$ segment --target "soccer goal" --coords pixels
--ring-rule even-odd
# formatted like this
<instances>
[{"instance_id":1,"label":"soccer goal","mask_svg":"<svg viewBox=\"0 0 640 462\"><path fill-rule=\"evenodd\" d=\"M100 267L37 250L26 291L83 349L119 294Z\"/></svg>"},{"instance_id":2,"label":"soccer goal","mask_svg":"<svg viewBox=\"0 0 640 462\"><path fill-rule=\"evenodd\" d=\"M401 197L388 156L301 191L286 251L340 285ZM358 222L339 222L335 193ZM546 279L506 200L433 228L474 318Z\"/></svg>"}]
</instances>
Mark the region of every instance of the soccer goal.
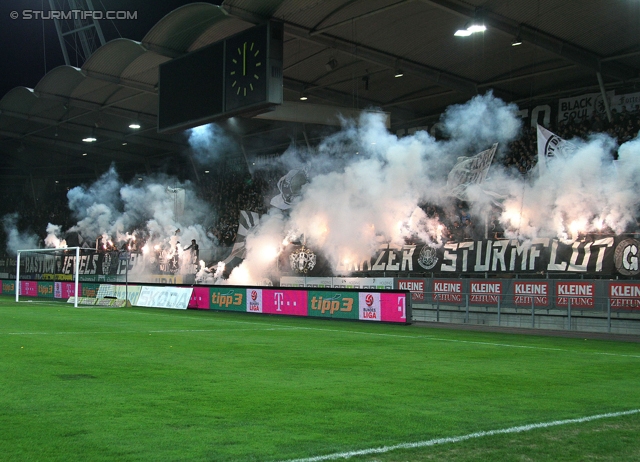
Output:
<instances>
[{"instance_id":1,"label":"soccer goal","mask_svg":"<svg viewBox=\"0 0 640 462\"><path fill-rule=\"evenodd\" d=\"M65 257L74 257L71 252L75 250L75 257L73 263L74 301L74 307L78 306L80 247L71 247L67 248L29 249L17 250L15 302L19 302L19 298L21 293L21 257L25 275L35 272L57 274L58 268L63 264Z\"/></svg>"}]
</instances>

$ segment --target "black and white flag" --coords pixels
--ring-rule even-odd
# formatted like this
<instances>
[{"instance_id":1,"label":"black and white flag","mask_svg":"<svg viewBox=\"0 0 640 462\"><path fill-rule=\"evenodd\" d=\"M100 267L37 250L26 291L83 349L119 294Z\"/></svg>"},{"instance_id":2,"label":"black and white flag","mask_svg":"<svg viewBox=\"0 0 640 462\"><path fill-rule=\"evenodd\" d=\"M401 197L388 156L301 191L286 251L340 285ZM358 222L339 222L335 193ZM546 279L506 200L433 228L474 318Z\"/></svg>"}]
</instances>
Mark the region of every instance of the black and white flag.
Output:
<instances>
[{"instance_id":1,"label":"black and white flag","mask_svg":"<svg viewBox=\"0 0 640 462\"><path fill-rule=\"evenodd\" d=\"M573 143L569 142L538 124L537 129L538 170L540 173L545 171L550 161L556 158L568 157L578 148Z\"/></svg>"},{"instance_id":2,"label":"black and white flag","mask_svg":"<svg viewBox=\"0 0 640 462\"><path fill-rule=\"evenodd\" d=\"M472 157L459 157L457 162L448 175L447 183L447 187L449 194L461 200L467 200L466 191L469 186L475 184L481 184L485 179L487 175L496 151L498 143L494 143L492 147Z\"/></svg>"}]
</instances>

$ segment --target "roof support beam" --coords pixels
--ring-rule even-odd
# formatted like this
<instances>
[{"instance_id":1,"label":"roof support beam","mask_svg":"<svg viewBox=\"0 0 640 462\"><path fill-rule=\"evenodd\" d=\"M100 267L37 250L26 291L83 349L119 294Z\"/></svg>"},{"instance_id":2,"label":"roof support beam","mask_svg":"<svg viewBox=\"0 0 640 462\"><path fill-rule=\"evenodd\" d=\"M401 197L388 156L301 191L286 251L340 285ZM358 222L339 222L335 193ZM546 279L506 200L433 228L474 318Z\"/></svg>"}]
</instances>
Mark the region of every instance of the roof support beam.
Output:
<instances>
[{"instance_id":1,"label":"roof support beam","mask_svg":"<svg viewBox=\"0 0 640 462\"><path fill-rule=\"evenodd\" d=\"M283 82L285 89L299 93L303 91L311 91L313 96L333 104L338 104L342 106L349 107L353 106L353 95L350 93L346 93L326 88L320 86L316 87L305 87L305 83L284 77ZM402 120L414 118L416 114L410 111L399 109L394 109L391 113L391 117L392 125L396 123L398 119ZM376 101L359 96L358 99L358 106L362 108L380 108L386 105L382 102Z\"/></svg>"},{"instance_id":2,"label":"roof support beam","mask_svg":"<svg viewBox=\"0 0 640 462\"><path fill-rule=\"evenodd\" d=\"M334 49L361 60L393 69L401 68L405 72L423 78L466 95L477 95L477 87L475 82L438 69L408 60L398 56L360 45L355 42L350 41L333 36L322 34L310 36L310 30L299 26L285 23L285 33L301 39Z\"/></svg>"},{"instance_id":3,"label":"roof support beam","mask_svg":"<svg viewBox=\"0 0 640 462\"><path fill-rule=\"evenodd\" d=\"M122 103L127 100L143 95L142 93L128 97L107 105L96 103L75 98L57 95L56 94L38 91L36 96L46 99L59 102L62 104L69 104L78 108L93 112L101 112L135 120L142 120L155 125L157 122L157 116L154 114L141 113L122 108L115 107L114 105ZM81 116L90 114L88 113Z\"/></svg>"},{"instance_id":4,"label":"roof support beam","mask_svg":"<svg viewBox=\"0 0 640 462\"><path fill-rule=\"evenodd\" d=\"M49 146L57 146L80 153L85 152L105 157L107 159L116 159L125 162L135 162L142 163L146 160L143 157L133 154L113 150L90 145L86 143L77 143L53 139L42 136L31 136L24 141L42 144ZM24 139L24 134L5 130L0 130L0 136L4 136L17 139Z\"/></svg>"},{"instance_id":5,"label":"roof support beam","mask_svg":"<svg viewBox=\"0 0 640 462\"><path fill-rule=\"evenodd\" d=\"M93 128L82 124L74 123L69 120L56 120L43 117L9 111L2 111L3 115L24 120L30 120L37 123L48 125L49 127L31 131L22 135L23 138L30 137L45 130L50 127L56 127L64 124L65 129L85 134L92 130L99 137L117 141L143 145L151 148L171 151L185 149L189 146L185 144L179 144L168 141L147 138L143 137L141 131L135 131L125 134L115 131L104 129L97 127ZM154 126L149 130L156 130Z\"/></svg>"},{"instance_id":6,"label":"roof support beam","mask_svg":"<svg viewBox=\"0 0 640 462\"><path fill-rule=\"evenodd\" d=\"M402 0L393 4L362 14L361 15L326 26L318 30L318 26L327 20L332 14L326 17L317 25L310 31L310 35L314 36L319 34L324 33L334 28L339 27L346 24L351 24L357 20L372 16L389 10L415 0Z\"/></svg>"},{"instance_id":7,"label":"roof support beam","mask_svg":"<svg viewBox=\"0 0 640 462\"><path fill-rule=\"evenodd\" d=\"M424 78L444 87L455 90L465 95L477 95L477 87L476 82L441 70L412 61L372 48L363 46L357 43L334 36L324 34L312 35L312 30L295 24L284 21L284 30L286 34L336 50L361 60L393 69L401 68L404 72ZM231 15L255 24L263 22L269 18L262 18L244 9L229 5L223 5L224 9Z\"/></svg>"},{"instance_id":8,"label":"roof support beam","mask_svg":"<svg viewBox=\"0 0 640 462\"><path fill-rule=\"evenodd\" d=\"M626 80L638 77L638 70L618 63L605 61L595 53L541 31L525 24L520 24L487 10L477 10L468 5L452 0L420 0L423 2L468 19L473 19L479 14L486 26L500 31L515 38L519 36L523 41L555 54L582 66L619 80Z\"/></svg>"}]
</instances>

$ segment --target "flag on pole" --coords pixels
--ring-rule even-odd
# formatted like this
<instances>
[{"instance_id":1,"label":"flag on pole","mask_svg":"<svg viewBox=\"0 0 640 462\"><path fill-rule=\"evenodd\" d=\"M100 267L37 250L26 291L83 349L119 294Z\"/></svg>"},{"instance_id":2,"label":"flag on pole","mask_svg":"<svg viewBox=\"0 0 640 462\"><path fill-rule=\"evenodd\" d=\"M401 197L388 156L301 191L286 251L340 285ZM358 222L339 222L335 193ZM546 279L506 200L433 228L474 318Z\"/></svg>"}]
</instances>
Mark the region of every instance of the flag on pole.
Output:
<instances>
[{"instance_id":1,"label":"flag on pole","mask_svg":"<svg viewBox=\"0 0 640 462\"><path fill-rule=\"evenodd\" d=\"M492 147L472 157L459 157L457 162L448 175L447 184L447 188L450 194L461 200L466 200L466 191L469 186L473 184L481 184L485 179L487 175L496 151L498 143L494 143Z\"/></svg>"},{"instance_id":2,"label":"flag on pole","mask_svg":"<svg viewBox=\"0 0 640 462\"><path fill-rule=\"evenodd\" d=\"M537 139L538 161L538 171L541 172L545 171L550 161L551 161L555 158L560 158L568 156L574 152L578 147L574 144L569 142L538 124L537 127Z\"/></svg>"}]
</instances>

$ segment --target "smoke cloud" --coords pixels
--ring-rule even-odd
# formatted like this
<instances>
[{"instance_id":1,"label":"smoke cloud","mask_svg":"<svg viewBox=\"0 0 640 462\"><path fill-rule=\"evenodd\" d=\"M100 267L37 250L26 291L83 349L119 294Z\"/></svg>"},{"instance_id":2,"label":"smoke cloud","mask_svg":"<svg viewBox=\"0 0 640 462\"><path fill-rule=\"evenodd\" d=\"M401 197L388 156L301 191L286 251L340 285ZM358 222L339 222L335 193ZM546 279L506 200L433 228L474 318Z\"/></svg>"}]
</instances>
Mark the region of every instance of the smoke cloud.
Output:
<instances>
[{"instance_id":1,"label":"smoke cloud","mask_svg":"<svg viewBox=\"0 0 640 462\"><path fill-rule=\"evenodd\" d=\"M265 277L278 277L277 259L293 237L324 256L335 271L345 275L348 268L370 258L382 243L400 247L408 240L417 240L436 246L444 244L445 217L425 214L424 204L435 205L451 217L456 214L456 200L447 186L447 176L460 157L472 156L496 143L502 153L508 152L509 144L520 135L522 123L517 114L518 108L488 93L473 98L467 104L451 106L441 117L440 124L445 137L437 140L424 130L403 138L389 133L380 114L364 113L357 121L345 120L341 131L329 136L314 148L290 148L266 168L303 169L309 179L286 212L272 209L246 237L246 259L231 272L227 284L261 284ZM524 176L494 161L484 182L467 188L466 194L473 217L484 220L495 209L507 237L524 240L549 236L573 241L581 233L607 231L622 233L636 226L640 185L640 138L618 145L608 135L595 135L586 140L569 140L577 147L573 153L551 159L547 169ZM69 206L78 222L71 230L87 236L107 235L110 239L131 240L133 230L142 230L149 245L160 244L181 250L177 243L197 239L202 247L215 247L204 231L215 212L196 195L192 184L164 176L149 177L138 183L124 184L112 168L94 184L75 188L68 192ZM209 125L191 131L189 136L195 159L201 163L212 162L229 149L235 149L233 141L219 126ZM2 220L13 248L36 246L36 236L17 233L15 216ZM219 282L222 265L217 265L215 276L201 263L201 279ZM48 232L60 238L60 231L52 227ZM214 261L205 263L213 268Z\"/></svg>"},{"instance_id":2,"label":"smoke cloud","mask_svg":"<svg viewBox=\"0 0 640 462\"><path fill-rule=\"evenodd\" d=\"M4 229L7 239L7 251L13 256L17 255L18 250L34 249L38 248L39 240L37 235L29 231L18 231L18 223L19 217L17 213L13 213L4 216L2 220Z\"/></svg>"},{"instance_id":3,"label":"smoke cloud","mask_svg":"<svg viewBox=\"0 0 640 462\"><path fill-rule=\"evenodd\" d=\"M229 134L217 124L209 124L193 128L189 132L189 136L188 141L191 147L194 160L201 165L210 165L223 158L230 153L238 152L240 150L239 146Z\"/></svg>"},{"instance_id":4,"label":"smoke cloud","mask_svg":"<svg viewBox=\"0 0 640 462\"><path fill-rule=\"evenodd\" d=\"M447 176L460 157L474 155L497 142L499 151L506 152L510 143L520 135L522 123L517 114L518 108L487 93L473 98L468 103L451 107L442 115L440 124L446 139L437 140L422 130L400 139L387 131L380 116L365 113L357 122L347 121L340 132L327 138L314 150L296 150L291 148L277 161L289 168L304 168L310 179L286 216L265 215L255 233L247 237L247 242L256 239L256 245L249 246L246 261L230 275L236 283L257 283L256 276L264 273L256 253L261 251L263 241L272 246L286 235L303 235L307 245L327 257L334 269L343 268L370 258L382 242L399 247L408 239L416 239L436 246L442 244L443 217L428 217L420 206L426 204L438 206L453 216L455 200L446 186ZM640 187L640 140L636 139L620 146L617 164L612 157L617 147L615 141L606 135L596 135L587 140L570 140L579 148L568 157L554 160L546 171L525 177L494 162L483 184L470 186L466 192L472 215L487 218L493 208L502 210L498 217L508 237L524 240L539 237L577 238L580 233L608 230L620 233L635 225L638 214L637 198Z\"/></svg>"},{"instance_id":5,"label":"smoke cloud","mask_svg":"<svg viewBox=\"0 0 640 462\"><path fill-rule=\"evenodd\" d=\"M510 187L508 197L504 202L504 211L500 219L508 229L510 237L530 238L539 237L556 237L566 240L574 240L582 233L596 233L604 231L623 233L634 227L638 213L638 174L640 170L640 143L635 139L620 146L618 162L612 159L617 146L615 140L606 135L594 135L587 140L573 139L576 151L566 156L554 158L546 169L529 181L505 183Z\"/></svg>"},{"instance_id":6,"label":"smoke cloud","mask_svg":"<svg viewBox=\"0 0 640 462\"><path fill-rule=\"evenodd\" d=\"M136 181L126 185L120 178L113 166L93 184L74 187L68 193L69 207L77 223L65 232L77 233L90 242L92 247L95 239L100 239L104 247L128 250L141 250L146 258L150 260L158 259L161 251L166 258L177 256L180 262L181 272L195 273L190 253L182 250L195 238L202 250L213 250L215 244L205 231L216 215L209 204L199 198L191 182L180 182L175 178L164 175L142 177L142 181ZM66 247L60 226L50 223L47 229L46 245L52 247ZM11 234L13 243L25 238L14 230ZM5 227L15 227L15 220L5 219ZM36 243L37 238L30 241Z\"/></svg>"}]
</instances>

